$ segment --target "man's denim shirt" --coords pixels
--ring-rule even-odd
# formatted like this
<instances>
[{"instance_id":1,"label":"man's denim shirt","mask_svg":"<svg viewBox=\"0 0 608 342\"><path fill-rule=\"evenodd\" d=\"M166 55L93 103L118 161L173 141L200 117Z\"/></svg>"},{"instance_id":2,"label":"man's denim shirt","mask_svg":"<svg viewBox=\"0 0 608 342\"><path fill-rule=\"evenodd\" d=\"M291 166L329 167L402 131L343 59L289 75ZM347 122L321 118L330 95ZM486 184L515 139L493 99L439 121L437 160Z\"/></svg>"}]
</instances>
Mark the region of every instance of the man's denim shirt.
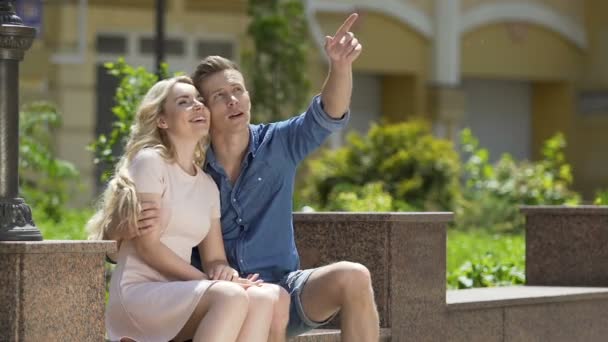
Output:
<instances>
[{"instance_id":1,"label":"man's denim shirt","mask_svg":"<svg viewBox=\"0 0 608 342\"><path fill-rule=\"evenodd\" d=\"M286 273L299 269L299 257L295 245L292 216L294 184L297 166L302 159L321 145L332 132L342 129L347 124L349 117L348 111L342 119L333 119L322 108L320 96L315 96L307 111L298 116L285 121L260 125L250 125L250 141L247 153L243 159L239 177L233 187L223 168L217 161L212 149L209 149L204 169L215 181L220 191L221 201L221 219L225 249L229 263L243 276L257 272L263 280L269 282L278 282Z\"/></svg>"}]
</instances>

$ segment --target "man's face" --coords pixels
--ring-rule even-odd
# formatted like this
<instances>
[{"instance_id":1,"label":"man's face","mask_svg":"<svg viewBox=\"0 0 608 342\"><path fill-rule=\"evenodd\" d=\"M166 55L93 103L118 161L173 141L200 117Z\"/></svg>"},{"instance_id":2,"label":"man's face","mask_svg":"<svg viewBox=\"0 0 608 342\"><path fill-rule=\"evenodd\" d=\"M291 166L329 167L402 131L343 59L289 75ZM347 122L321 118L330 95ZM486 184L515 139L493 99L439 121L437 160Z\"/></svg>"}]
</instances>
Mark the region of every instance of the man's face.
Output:
<instances>
[{"instance_id":1,"label":"man's face","mask_svg":"<svg viewBox=\"0 0 608 342\"><path fill-rule=\"evenodd\" d=\"M250 120L250 114L251 104L249 94L245 86L242 74L238 70L230 69L218 72L205 79L199 86L206 101L206 104L211 113L211 128L212 132L232 133L243 130L248 132L248 127Z\"/></svg>"}]
</instances>

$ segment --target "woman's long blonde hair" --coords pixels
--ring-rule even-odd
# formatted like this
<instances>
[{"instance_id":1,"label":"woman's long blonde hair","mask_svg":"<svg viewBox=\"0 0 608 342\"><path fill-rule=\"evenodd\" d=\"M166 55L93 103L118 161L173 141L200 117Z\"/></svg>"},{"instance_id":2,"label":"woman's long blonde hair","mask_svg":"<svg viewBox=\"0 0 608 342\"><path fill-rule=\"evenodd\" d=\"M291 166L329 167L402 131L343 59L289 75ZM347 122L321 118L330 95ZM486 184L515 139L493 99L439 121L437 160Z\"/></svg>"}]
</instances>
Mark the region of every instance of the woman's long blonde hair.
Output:
<instances>
[{"instance_id":1,"label":"woman's long blonde hair","mask_svg":"<svg viewBox=\"0 0 608 342\"><path fill-rule=\"evenodd\" d=\"M157 126L159 117L163 114L164 105L171 90L176 83L194 84L188 76L179 76L157 82L146 94L138 108L123 155L116 166L115 171L99 201L98 210L88 222L86 226L90 239L109 239L109 230L121 237L129 228L137 225L138 216L141 209L134 183L129 174L128 169L130 163L136 154L144 148L155 148L163 158L169 161L174 161L176 157L175 149L168 138L165 131ZM194 160L197 165L203 164L209 139L207 134L196 144Z\"/></svg>"}]
</instances>

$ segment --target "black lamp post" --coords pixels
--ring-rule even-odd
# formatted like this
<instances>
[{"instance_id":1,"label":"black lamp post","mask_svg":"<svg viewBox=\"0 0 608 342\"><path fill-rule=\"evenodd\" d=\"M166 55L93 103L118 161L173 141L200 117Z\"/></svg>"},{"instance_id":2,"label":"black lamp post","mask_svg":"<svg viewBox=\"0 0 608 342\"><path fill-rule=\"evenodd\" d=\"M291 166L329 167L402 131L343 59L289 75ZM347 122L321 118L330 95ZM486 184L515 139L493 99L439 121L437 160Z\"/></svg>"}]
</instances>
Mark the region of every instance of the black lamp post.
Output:
<instances>
[{"instance_id":1,"label":"black lamp post","mask_svg":"<svg viewBox=\"0 0 608 342\"><path fill-rule=\"evenodd\" d=\"M164 62L165 56L164 52L165 46L165 16L166 4L165 0L156 0L156 21L155 26L156 30L155 45L155 63L156 73L159 80L165 77L162 72L162 63Z\"/></svg>"},{"instance_id":2,"label":"black lamp post","mask_svg":"<svg viewBox=\"0 0 608 342\"><path fill-rule=\"evenodd\" d=\"M33 222L30 208L19 195L19 184L18 167L19 155L19 63L23 58L26 50L30 49L37 31L31 27L24 26L20 18L15 13L12 0L0 0L0 241L42 241L42 235Z\"/></svg>"}]
</instances>

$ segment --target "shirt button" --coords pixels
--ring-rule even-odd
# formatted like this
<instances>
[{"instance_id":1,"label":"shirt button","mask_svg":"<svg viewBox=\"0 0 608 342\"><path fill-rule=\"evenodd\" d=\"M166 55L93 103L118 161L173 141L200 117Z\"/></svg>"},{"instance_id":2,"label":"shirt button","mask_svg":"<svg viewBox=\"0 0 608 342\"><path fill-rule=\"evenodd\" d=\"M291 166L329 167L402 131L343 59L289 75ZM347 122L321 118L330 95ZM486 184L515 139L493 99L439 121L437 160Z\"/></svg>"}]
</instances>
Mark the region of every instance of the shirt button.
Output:
<instances>
[{"instance_id":1,"label":"shirt button","mask_svg":"<svg viewBox=\"0 0 608 342\"><path fill-rule=\"evenodd\" d=\"M233 198L232 201L235 202L236 202L236 198Z\"/></svg>"},{"instance_id":2,"label":"shirt button","mask_svg":"<svg viewBox=\"0 0 608 342\"><path fill-rule=\"evenodd\" d=\"M239 223L243 221L242 220L241 218L237 218L239 219L237 220Z\"/></svg>"},{"instance_id":3,"label":"shirt button","mask_svg":"<svg viewBox=\"0 0 608 342\"><path fill-rule=\"evenodd\" d=\"M259 176L257 180L259 181L262 181L262 178L260 177Z\"/></svg>"}]
</instances>

